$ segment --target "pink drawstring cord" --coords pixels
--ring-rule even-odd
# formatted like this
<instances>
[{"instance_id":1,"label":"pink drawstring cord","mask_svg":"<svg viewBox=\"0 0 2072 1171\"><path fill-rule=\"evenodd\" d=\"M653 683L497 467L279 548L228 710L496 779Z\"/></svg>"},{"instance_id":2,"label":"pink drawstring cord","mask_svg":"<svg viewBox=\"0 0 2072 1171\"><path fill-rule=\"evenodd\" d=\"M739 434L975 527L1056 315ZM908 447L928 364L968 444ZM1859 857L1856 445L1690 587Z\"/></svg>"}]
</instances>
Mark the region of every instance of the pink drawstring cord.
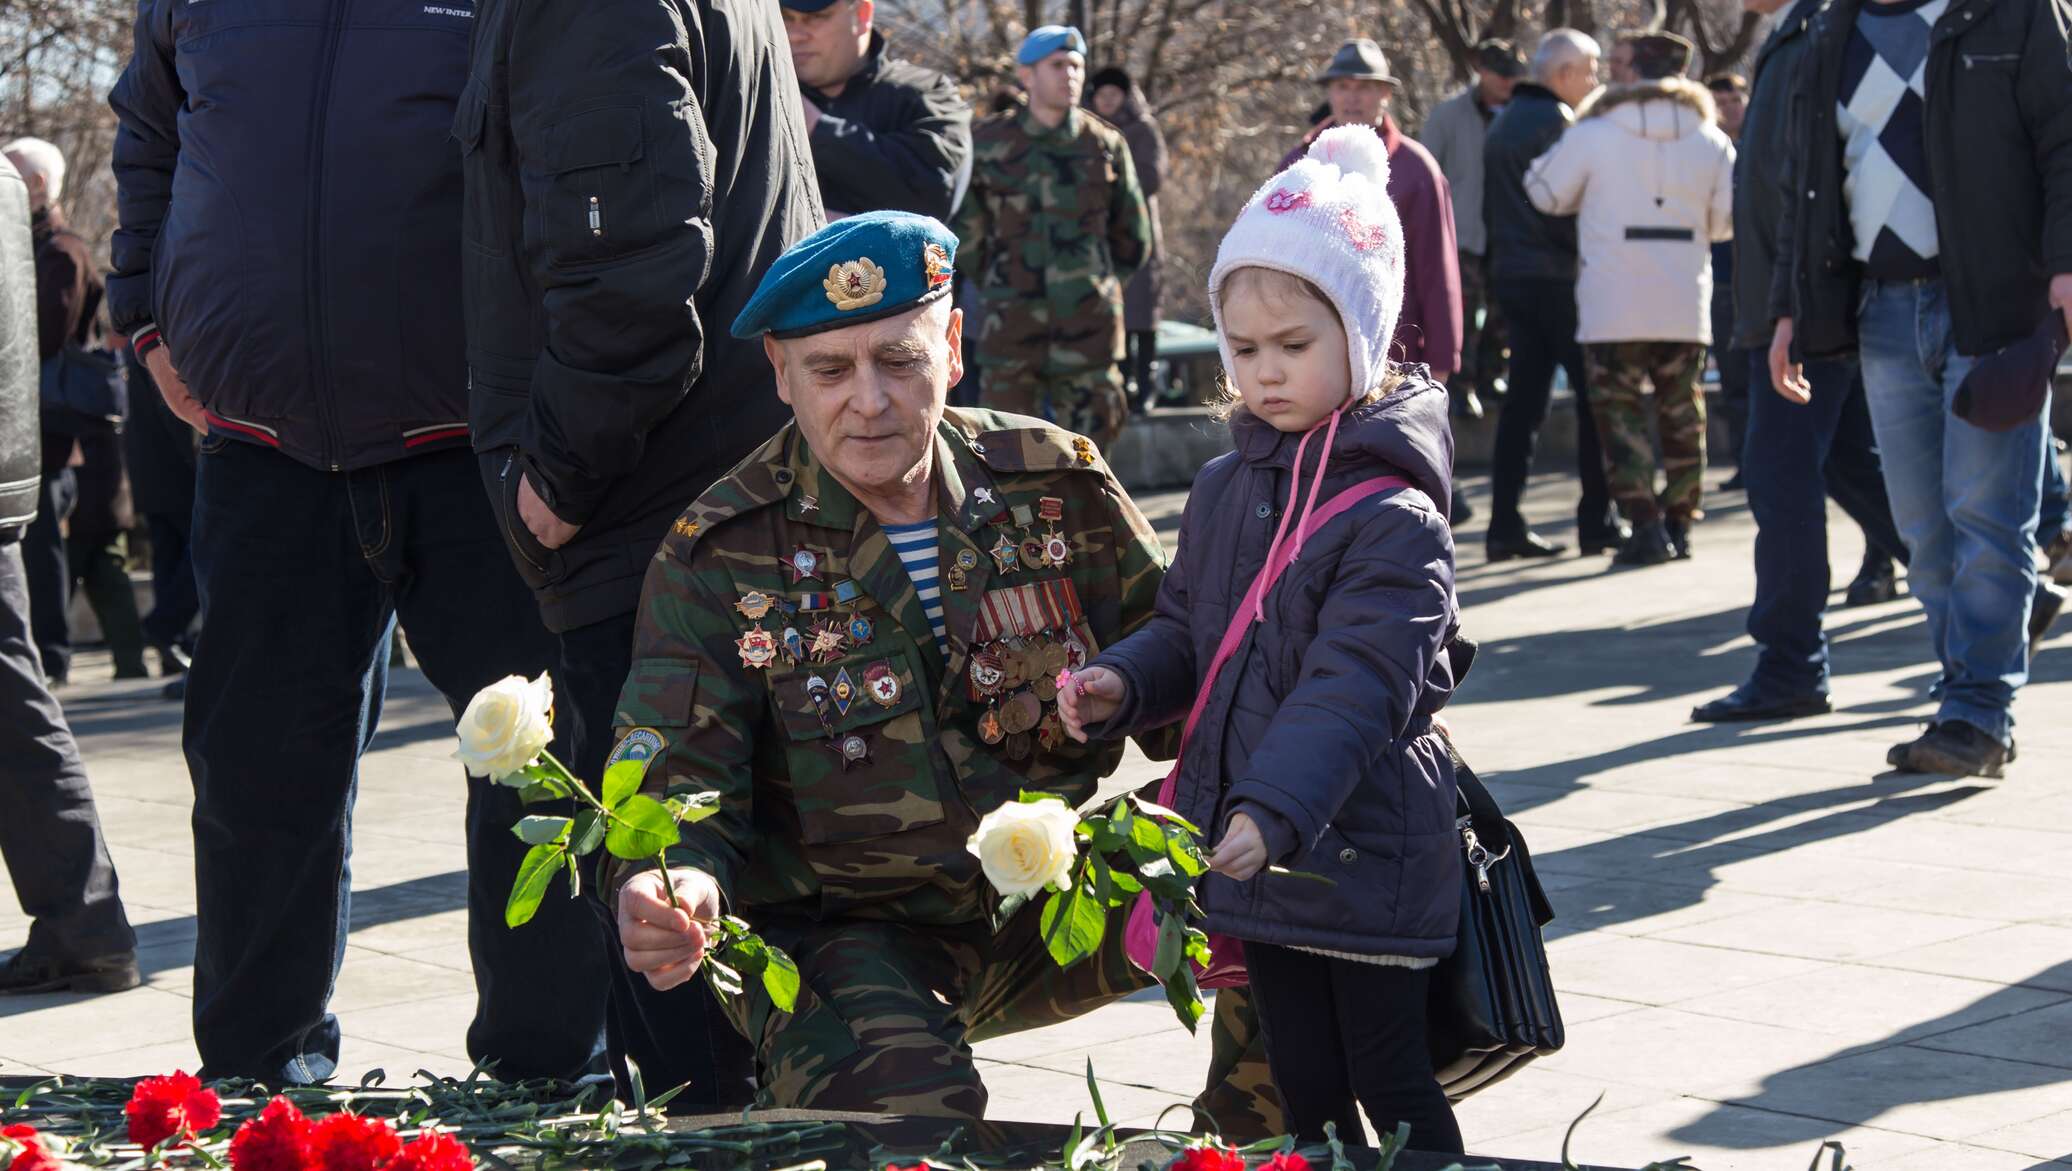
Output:
<instances>
[{"instance_id":1,"label":"pink drawstring cord","mask_svg":"<svg viewBox=\"0 0 2072 1171\"><path fill-rule=\"evenodd\" d=\"M1309 494L1296 524L1298 535L1307 523L1316 503L1323 479L1337 428L1348 402L1332 412L1327 421L1321 421L1304 433L1299 443L1290 475L1290 496L1281 521L1267 551L1266 565L1272 565L1291 522L1296 520L1296 503L1300 495L1302 460L1309 441L1320 428L1326 431L1318 467L1313 478ZM1254 621L1263 621L1263 592L1255 604Z\"/></svg>"}]
</instances>

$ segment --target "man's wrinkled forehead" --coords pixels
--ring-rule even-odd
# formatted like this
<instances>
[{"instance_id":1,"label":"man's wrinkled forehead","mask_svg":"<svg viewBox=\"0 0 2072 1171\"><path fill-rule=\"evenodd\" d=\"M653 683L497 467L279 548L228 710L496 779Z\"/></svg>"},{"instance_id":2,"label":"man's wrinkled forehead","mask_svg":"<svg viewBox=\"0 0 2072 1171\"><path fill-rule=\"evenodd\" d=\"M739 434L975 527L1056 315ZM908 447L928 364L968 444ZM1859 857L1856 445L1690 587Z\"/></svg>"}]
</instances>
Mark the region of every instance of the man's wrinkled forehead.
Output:
<instances>
[{"instance_id":1,"label":"man's wrinkled forehead","mask_svg":"<svg viewBox=\"0 0 2072 1171\"><path fill-rule=\"evenodd\" d=\"M877 358L927 356L943 341L943 319L951 304L946 297L892 317L824 331L779 342L789 362L811 366L858 361L868 356Z\"/></svg>"}]
</instances>

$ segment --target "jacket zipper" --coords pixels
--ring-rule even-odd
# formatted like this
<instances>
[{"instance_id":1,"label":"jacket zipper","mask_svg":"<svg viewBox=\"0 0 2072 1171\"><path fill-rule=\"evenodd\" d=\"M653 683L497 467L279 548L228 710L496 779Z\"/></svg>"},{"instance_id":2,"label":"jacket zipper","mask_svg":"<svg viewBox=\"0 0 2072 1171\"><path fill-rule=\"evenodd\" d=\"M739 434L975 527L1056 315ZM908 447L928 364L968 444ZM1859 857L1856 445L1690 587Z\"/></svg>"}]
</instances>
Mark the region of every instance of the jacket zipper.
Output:
<instances>
[{"instance_id":1,"label":"jacket zipper","mask_svg":"<svg viewBox=\"0 0 2072 1171\"><path fill-rule=\"evenodd\" d=\"M306 258L310 281L307 308L313 358L312 380L317 384L318 414L324 440L323 461L331 472L341 471L341 441L335 393L330 375L330 321L324 309L321 241L323 237L324 126L342 36L352 0L336 0L324 43L323 70L313 102L310 121L310 177Z\"/></svg>"},{"instance_id":2,"label":"jacket zipper","mask_svg":"<svg viewBox=\"0 0 2072 1171\"><path fill-rule=\"evenodd\" d=\"M1987 64L2007 62L2019 62L2021 53L1977 54L1968 52L1960 54L1965 64L1967 69L1973 69L1982 64Z\"/></svg>"}]
</instances>

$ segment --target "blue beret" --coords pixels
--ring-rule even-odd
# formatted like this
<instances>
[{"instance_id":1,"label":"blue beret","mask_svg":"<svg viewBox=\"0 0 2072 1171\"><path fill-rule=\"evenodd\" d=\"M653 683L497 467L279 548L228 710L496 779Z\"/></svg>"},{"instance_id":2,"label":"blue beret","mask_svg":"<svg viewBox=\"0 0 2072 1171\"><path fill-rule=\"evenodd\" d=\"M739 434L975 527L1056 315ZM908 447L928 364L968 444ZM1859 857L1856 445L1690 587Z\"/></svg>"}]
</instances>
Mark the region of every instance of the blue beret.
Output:
<instances>
[{"instance_id":1,"label":"blue beret","mask_svg":"<svg viewBox=\"0 0 2072 1171\"><path fill-rule=\"evenodd\" d=\"M773 263L731 328L733 336L747 340L768 333L781 338L797 337L900 314L950 294L957 238L944 224L930 217L902 211L874 211L838 220L793 245Z\"/></svg>"},{"instance_id":2,"label":"blue beret","mask_svg":"<svg viewBox=\"0 0 2072 1171\"><path fill-rule=\"evenodd\" d=\"M1061 50L1075 52L1084 57L1087 51L1086 42L1077 27L1058 25L1046 25L1032 30L1023 41L1016 56L1018 65L1030 66Z\"/></svg>"}]
</instances>

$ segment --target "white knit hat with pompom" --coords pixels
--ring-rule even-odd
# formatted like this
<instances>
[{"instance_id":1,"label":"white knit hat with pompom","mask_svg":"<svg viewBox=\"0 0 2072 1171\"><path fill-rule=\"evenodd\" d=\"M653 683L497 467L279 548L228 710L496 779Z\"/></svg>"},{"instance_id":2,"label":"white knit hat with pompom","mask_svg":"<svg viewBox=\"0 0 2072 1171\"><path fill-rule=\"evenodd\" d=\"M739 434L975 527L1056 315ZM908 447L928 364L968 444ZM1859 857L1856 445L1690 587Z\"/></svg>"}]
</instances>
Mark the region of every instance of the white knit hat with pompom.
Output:
<instances>
[{"instance_id":1,"label":"white knit hat with pompom","mask_svg":"<svg viewBox=\"0 0 2072 1171\"><path fill-rule=\"evenodd\" d=\"M1331 300L1347 333L1352 392L1356 398L1384 382L1389 369L1388 356L1404 298L1404 246L1401 222L1387 190L1389 167L1386 147L1373 129L1361 125L1331 128L1317 138L1304 157L1263 185L1246 205L1221 243L1208 285L1226 371L1235 374L1230 347L1224 336L1219 295L1225 278L1236 269L1256 266L1299 276L1320 288Z\"/></svg>"}]
</instances>

